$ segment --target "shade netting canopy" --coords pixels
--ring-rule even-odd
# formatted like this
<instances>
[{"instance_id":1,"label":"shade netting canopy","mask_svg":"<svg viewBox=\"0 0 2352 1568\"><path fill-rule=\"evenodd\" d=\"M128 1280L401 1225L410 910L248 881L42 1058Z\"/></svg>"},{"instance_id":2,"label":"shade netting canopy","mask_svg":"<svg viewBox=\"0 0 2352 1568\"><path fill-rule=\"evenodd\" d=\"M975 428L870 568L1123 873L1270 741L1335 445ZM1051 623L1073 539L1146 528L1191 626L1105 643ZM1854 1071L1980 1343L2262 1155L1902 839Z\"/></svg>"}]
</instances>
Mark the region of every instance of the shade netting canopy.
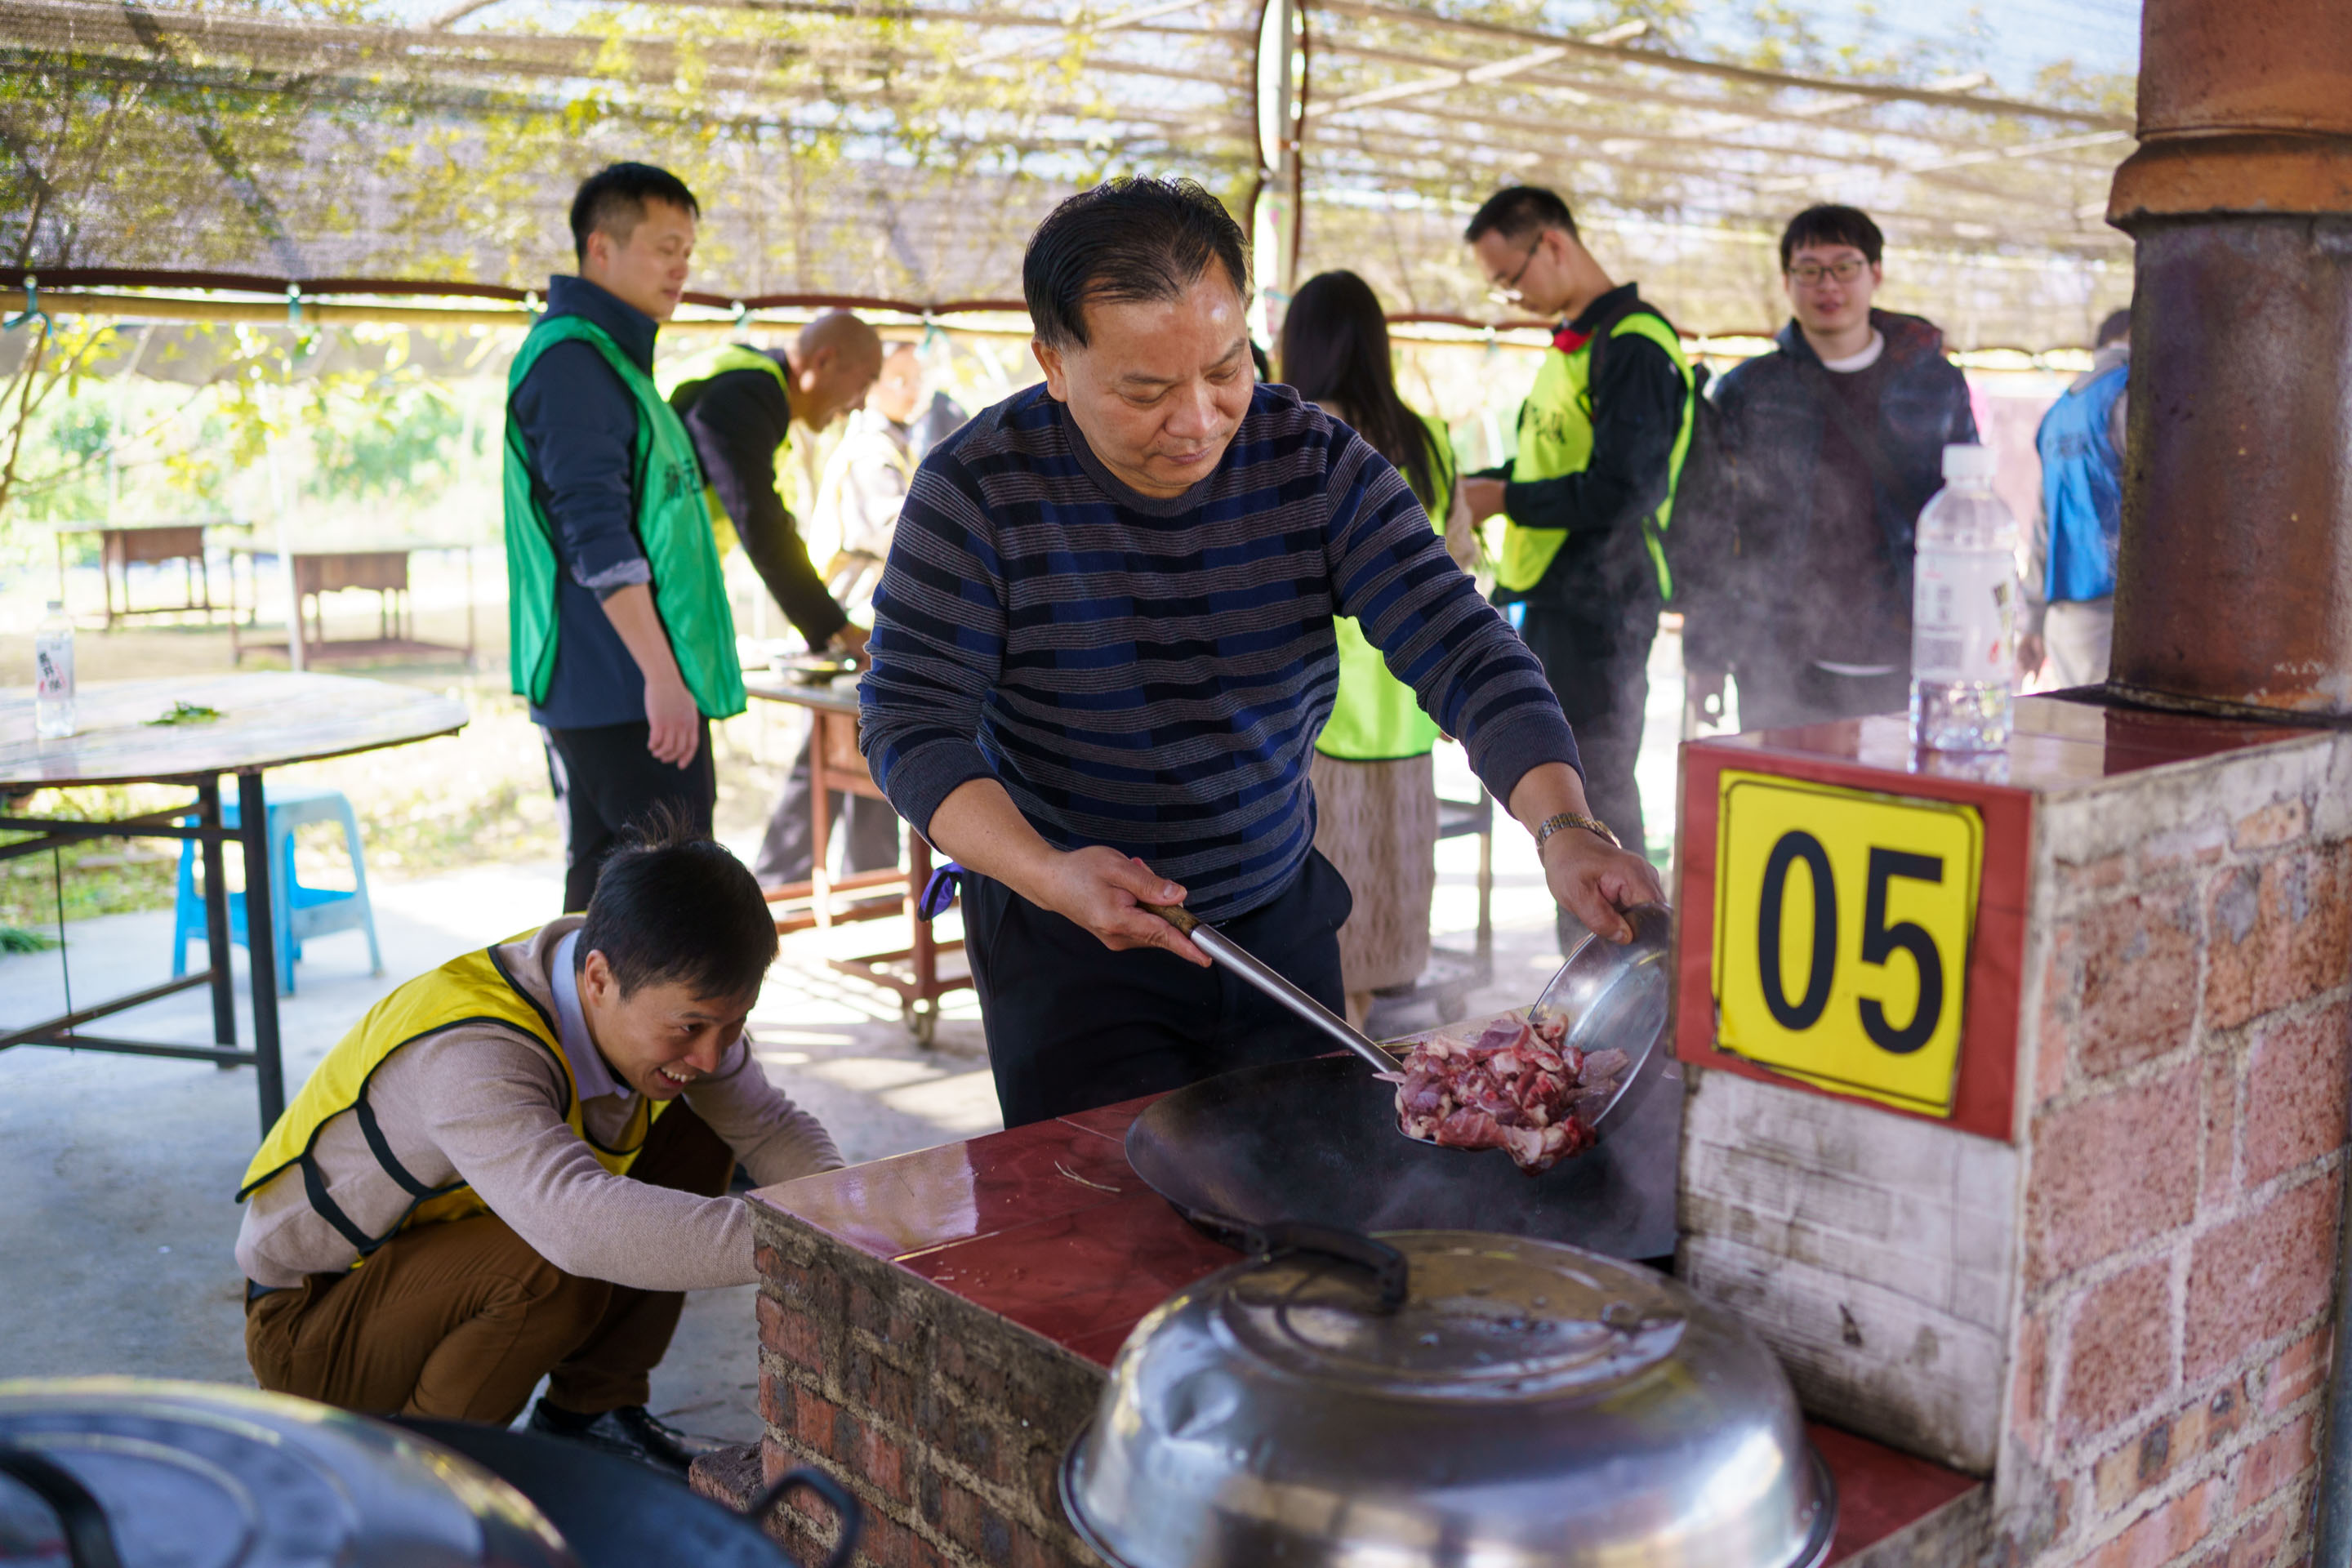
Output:
<instances>
[{"instance_id":1,"label":"shade netting canopy","mask_svg":"<svg viewBox=\"0 0 2352 1568\"><path fill-rule=\"evenodd\" d=\"M1853 200L1877 214L1900 255L1890 303L1932 306L1958 347L2078 344L2096 315L2128 297L2128 242L2103 222L2107 182L2130 137L2129 79L2054 68L2019 84L1952 69L1951 49L1837 50L1809 43L1800 19L1731 38L1705 27L1707 6L1655 0L952 0L901 5L802 0L673 0L614 6L577 0L5 0L0 31L0 279L61 287L191 286L332 296L404 291L518 295L572 266L563 214L579 178L615 158L662 163L695 187L706 211L694 287L711 304L858 298L935 310L1017 300L1021 244L1052 203L1113 171L1188 174L1213 189L1256 234L1258 282L1272 298L1322 267L1353 267L1402 314L1497 319L1458 242L1466 212L1502 184L1546 183L1570 196L1597 253L1697 334L1765 331L1783 317L1771 245L1788 214L1815 199Z\"/></svg>"}]
</instances>

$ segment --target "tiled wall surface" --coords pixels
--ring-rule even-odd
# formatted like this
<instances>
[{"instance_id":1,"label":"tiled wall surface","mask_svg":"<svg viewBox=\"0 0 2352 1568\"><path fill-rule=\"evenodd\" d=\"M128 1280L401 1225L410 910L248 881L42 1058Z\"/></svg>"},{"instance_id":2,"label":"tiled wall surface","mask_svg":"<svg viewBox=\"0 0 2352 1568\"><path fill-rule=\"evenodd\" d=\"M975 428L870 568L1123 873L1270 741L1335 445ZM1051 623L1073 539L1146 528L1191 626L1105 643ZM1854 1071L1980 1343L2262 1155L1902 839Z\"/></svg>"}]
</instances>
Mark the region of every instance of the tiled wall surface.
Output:
<instances>
[{"instance_id":1,"label":"tiled wall surface","mask_svg":"<svg viewBox=\"0 0 2352 1568\"><path fill-rule=\"evenodd\" d=\"M2304 1560L2332 1313L2352 1058L2352 739L2312 736L2042 802L2038 816L2034 903L2019 1068L2022 1142L2017 1300L1995 1500L1995 1561L2035 1563L2288 1565Z\"/></svg>"},{"instance_id":2,"label":"tiled wall surface","mask_svg":"<svg viewBox=\"0 0 2352 1568\"><path fill-rule=\"evenodd\" d=\"M1779 1353L1807 1410L1856 1432L1979 1476L1991 1473L1999 1451L2000 1399L2012 1288L2017 1152L2006 1143L1727 1072L1698 1070L1685 1100L1678 1273L1694 1289L1733 1308Z\"/></svg>"}]
</instances>

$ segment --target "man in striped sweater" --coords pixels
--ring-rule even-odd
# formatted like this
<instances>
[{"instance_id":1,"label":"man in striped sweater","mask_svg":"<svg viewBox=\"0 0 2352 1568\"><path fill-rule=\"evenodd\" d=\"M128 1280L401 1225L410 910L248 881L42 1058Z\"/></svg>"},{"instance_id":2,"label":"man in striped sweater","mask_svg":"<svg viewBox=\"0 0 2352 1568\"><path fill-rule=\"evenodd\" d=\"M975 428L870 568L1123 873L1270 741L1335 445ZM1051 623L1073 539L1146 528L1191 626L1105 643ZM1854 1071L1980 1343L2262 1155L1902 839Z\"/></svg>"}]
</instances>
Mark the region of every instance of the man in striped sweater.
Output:
<instances>
[{"instance_id":1,"label":"man in striped sweater","mask_svg":"<svg viewBox=\"0 0 2352 1568\"><path fill-rule=\"evenodd\" d=\"M961 867L967 942L1005 1123L1013 1126L1178 1086L1241 1066L1319 1053L1327 1043L1209 961L1142 904L1185 904L1337 1011L1343 1005L1335 931L1352 908L1350 890L1312 847L1316 816L1307 763L1336 690L1335 615L1353 616L1515 817L1535 833L1553 895L1595 931L1628 939L1616 910L1661 897L1654 872L1589 817L1570 729L1537 661L1455 565L1402 477L1355 432L1280 387L1256 385L1250 361L1242 233L1213 197L1192 184L1121 178L1068 199L1032 236L1023 279L1045 382L983 413L927 458L913 479L877 598L872 668L862 686L862 747L877 780L901 815Z\"/></svg>"}]
</instances>

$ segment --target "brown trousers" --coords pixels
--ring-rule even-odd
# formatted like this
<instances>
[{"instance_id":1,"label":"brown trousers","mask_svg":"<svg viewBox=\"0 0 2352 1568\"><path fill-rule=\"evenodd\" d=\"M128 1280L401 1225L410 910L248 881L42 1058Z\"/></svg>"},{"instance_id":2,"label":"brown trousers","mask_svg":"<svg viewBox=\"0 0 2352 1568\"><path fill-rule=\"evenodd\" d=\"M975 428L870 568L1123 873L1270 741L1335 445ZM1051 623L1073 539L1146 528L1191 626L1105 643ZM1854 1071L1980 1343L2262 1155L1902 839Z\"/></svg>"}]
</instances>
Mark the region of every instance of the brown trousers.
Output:
<instances>
[{"instance_id":1,"label":"brown trousers","mask_svg":"<svg viewBox=\"0 0 2352 1568\"><path fill-rule=\"evenodd\" d=\"M352 1272L313 1274L302 1287L268 1292L248 1303L246 1341L249 1363L260 1386L352 1410L507 1424L515 1419L541 1377L549 1377L548 1401L563 1411L584 1415L647 1403L650 1372L666 1352L683 1308L684 1294L640 1289L569 1275L548 1263L494 1214L422 1226L396 1235ZM727 1191L734 1163L731 1151L689 1108L674 1103L656 1122L628 1176L651 1184L709 1196Z\"/></svg>"}]
</instances>

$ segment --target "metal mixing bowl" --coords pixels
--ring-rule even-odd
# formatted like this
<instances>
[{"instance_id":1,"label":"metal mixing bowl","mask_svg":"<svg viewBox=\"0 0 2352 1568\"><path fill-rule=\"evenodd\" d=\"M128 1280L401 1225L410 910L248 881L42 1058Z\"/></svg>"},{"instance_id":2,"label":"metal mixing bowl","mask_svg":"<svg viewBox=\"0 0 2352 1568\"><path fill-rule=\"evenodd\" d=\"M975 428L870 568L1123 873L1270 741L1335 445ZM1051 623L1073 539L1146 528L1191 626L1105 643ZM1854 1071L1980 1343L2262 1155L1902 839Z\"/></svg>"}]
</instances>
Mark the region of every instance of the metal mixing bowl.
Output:
<instances>
[{"instance_id":1,"label":"metal mixing bowl","mask_svg":"<svg viewBox=\"0 0 2352 1568\"><path fill-rule=\"evenodd\" d=\"M1379 1237L1404 1256L1410 1282L1392 1308L1362 1266L1308 1251L1251 1260L1207 1278L1163 1303L1139 1324L1117 1357L1095 1418L1069 1452L1062 1476L1065 1508L1087 1542L1118 1568L1473 1564L1489 1568L1812 1568L1827 1556L1837 1512L1832 1483L1806 1442L1795 1398L1773 1355L1737 1320L1653 1271L1560 1244L1462 1231L1414 1231Z\"/></svg>"}]
</instances>

